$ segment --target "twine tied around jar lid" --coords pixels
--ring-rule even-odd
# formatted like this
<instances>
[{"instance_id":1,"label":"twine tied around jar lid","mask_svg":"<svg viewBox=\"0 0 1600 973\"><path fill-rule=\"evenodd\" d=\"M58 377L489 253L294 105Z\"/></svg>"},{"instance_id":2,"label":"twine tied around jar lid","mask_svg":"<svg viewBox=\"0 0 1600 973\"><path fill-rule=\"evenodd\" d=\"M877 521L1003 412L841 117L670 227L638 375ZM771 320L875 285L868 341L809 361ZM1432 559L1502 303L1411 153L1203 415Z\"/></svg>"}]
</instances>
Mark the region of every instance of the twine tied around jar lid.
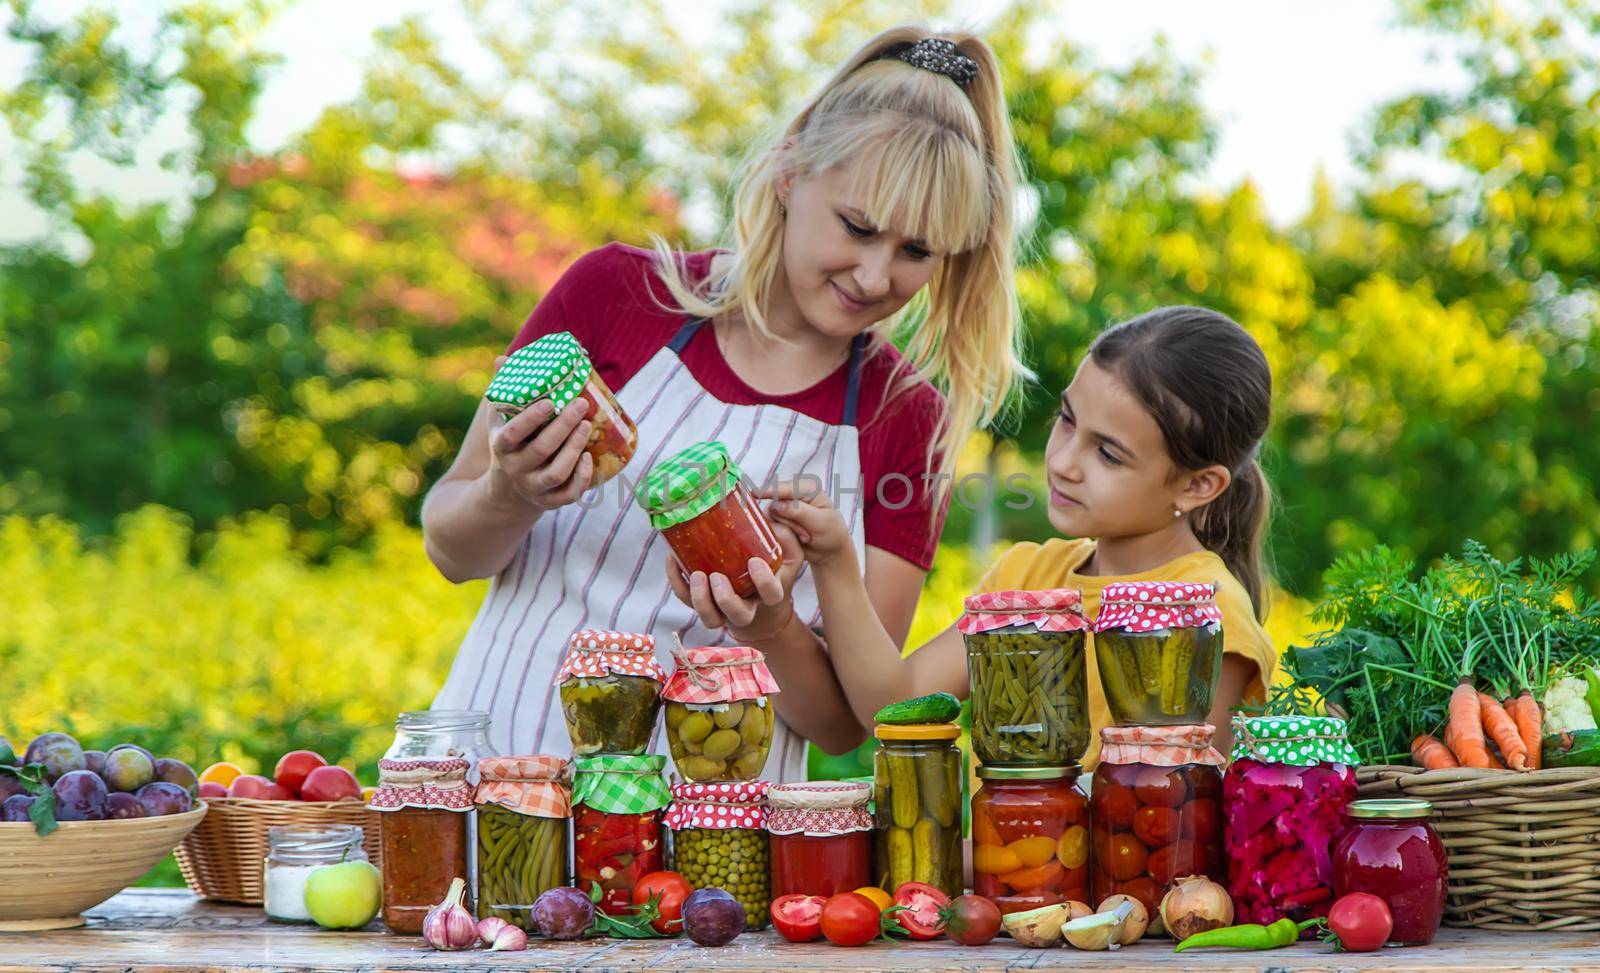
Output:
<instances>
[{"instance_id":1,"label":"twine tied around jar lid","mask_svg":"<svg viewBox=\"0 0 1600 973\"><path fill-rule=\"evenodd\" d=\"M664 699L681 703L714 704L753 699L779 692L779 686L766 666L763 653L751 647L734 645L718 646L684 647L680 640L672 654L677 666L669 677L662 693ZM725 678L719 678L712 672L719 669L728 670Z\"/></svg>"},{"instance_id":2,"label":"twine tied around jar lid","mask_svg":"<svg viewBox=\"0 0 1600 973\"><path fill-rule=\"evenodd\" d=\"M1359 758L1347 740L1345 721L1336 717L1291 715L1283 716L1248 717L1236 714L1232 719L1235 741L1232 760L1249 759L1262 763L1272 763L1296 766L1313 766L1320 763L1342 764L1352 768L1359 766Z\"/></svg>"}]
</instances>

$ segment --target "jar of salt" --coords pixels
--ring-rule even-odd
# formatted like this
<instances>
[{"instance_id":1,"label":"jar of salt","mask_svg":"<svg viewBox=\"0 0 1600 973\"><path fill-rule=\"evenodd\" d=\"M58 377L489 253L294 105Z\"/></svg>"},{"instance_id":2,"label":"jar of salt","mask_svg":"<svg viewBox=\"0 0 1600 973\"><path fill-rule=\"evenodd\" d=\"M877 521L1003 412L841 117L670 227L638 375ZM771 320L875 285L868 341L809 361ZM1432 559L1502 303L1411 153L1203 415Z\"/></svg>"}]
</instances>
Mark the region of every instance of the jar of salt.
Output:
<instances>
[{"instance_id":1,"label":"jar of salt","mask_svg":"<svg viewBox=\"0 0 1600 973\"><path fill-rule=\"evenodd\" d=\"M363 828L353 825L331 825L327 826L282 826L269 828L269 851L264 863L265 913L270 920L287 923L308 923L312 921L304 899L305 885L310 874L319 867L355 860L366 861L368 857L363 846Z\"/></svg>"}]
</instances>

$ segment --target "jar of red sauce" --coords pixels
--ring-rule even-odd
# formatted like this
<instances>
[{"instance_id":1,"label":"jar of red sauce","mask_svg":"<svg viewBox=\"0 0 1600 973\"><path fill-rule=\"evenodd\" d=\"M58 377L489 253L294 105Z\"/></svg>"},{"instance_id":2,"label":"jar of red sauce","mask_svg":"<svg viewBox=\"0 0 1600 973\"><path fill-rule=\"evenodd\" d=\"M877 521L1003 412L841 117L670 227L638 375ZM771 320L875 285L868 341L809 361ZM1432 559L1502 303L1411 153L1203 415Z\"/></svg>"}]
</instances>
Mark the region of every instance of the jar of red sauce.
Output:
<instances>
[{"instance_id":1,"label":"jar of red sauce","mask_svg":"<svg viewBox=\"0 0 1600 973\"><path fill-rule=\"evenodd\" d=\"M467 781L468 760L453 758L383 759L379 761L380 783L368 806L381 813L382 922L392 933L418 935L429 910L447 895L454 879L469 879L469 823L474 805L473 788ZM469 910L473 907L469 896L463 903Z\"/></svg>"},{"instance_id":2,"label":"jar of red sauce","mask_svg":"<svg viewBox=\"0 0 1600 973\"><path fill-rule=\"evenodd\" d=\"M1337 895L1360 891L1375 895L1387 902L1394 921L1390 945L1426 945L1433 942L1443 916L1446 901L1447 855L1441 839L1430 823L1431 803L1415 799L1355 800L1346 808L1347 827L1333 848L1334 882Z\"/></svg>"},{"instance_id":3,"label":"jar of red sauce","mask_svg":"<svg viewBox=\"0 0 1600 973\"><path fill-rule=\"evenodd\" d=\"M775 573L782 563L782 550L768 520L741 479L742 473L721 442L698 442L652 468L640 488L640 501L686 573L724 574L737 594L746 598L756 591L748 566L751 558L763 559Z\"/></svg>"},{"instance_id":4,"label":"jar of red sauce","mask_svg":"<svg viewBox=\"0 0 1600 973\"><path fill-rule=\"evenodd\" d=\"M873 790L866 783L825 781L786 784L774 787L767 793L770 810L767 825L771 843L772 899L792 894L828 897L872 884L871 866L873 819L867 807Z\"/></svg>"},{"instance_id":5,"label":"jar of red sauce","mask_svg":"<svg viewBox=\"0 0 1600 973\"><path fill-rule=\"evenodd\" d=\"M624 915L631 908L634 885L647 874L665 869L664 814L672 798L662 773L666 759L664 755L601 755L577 758L572 799L575 885L585 891L598 884L602 896L597 906L609 915Z\"/></svg>"},{"instance_id":6,"label":"jar of red sauce","mask_svg":"<svg viewBox=\"0 0 1600 973\"><path fill-rule=\"evenodd\" d=\"M1056 766L1016 767L981 766L976 772L983 786L971 799L974 892L993 901L1004 915L1068 901L1089 902L1089 801L1077 783L1077 764Z\"/></svg>"}]
</instances>

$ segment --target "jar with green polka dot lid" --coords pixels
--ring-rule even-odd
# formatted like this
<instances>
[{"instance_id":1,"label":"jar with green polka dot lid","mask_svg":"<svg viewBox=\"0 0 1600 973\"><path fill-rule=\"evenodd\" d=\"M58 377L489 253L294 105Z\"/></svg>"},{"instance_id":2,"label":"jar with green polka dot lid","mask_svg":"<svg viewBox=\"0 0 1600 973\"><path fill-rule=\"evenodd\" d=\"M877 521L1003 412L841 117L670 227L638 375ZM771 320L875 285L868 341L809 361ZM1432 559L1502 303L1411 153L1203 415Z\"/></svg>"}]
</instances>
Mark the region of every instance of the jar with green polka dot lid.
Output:
<instances>
[{"instance_id":1,"label":"jar with green polka dot lid","mask_svg":"<svg viewBox=\"0 0 1600 973\"><path fill-rule=\"evenodd\" d=\"M1229 863L1229 889L1239 922L1269 924L1285 917L1298 922L1327 915L1334 900L1334 845L1345 826L1345 811L1357 794L1357 758L1347 739L1344 720L1326 716L1289 715L1256 717L1235 716L1233 759L1223 783L1225 849Z\"/></svg>"},{"instance_id":2,"label":"jar with green polka dot lid","mask_svg":"<svg viewBox=\"0 0 1600 973\"><path fill-rule=\"evenodd\" d=\"M749 569L751 559L763 560L775 575L782 562L782 549L766 516L743 481L743 473L722 442L697 442L651 468L640 487L638 497L654 528L660 532L686 575L702 572L708 577L722 573L740 597L752 596L757 590Z\"/></svg>"},{"instance_id":3,"label":"jar with green polka dot lid","mask_svg":"<svg viewBox=\"0 0 1600 973\"><path fill-rule=\"evenodd\" d=\"M578 340L568 331L544 336L515 351L501 365L483 397L494 409L510 418L543 401L549 404L548 419L527 433L533 435L570 404L581 399L588 405L583 417L591 425L584 451L593 462L588 486L600 486L621 471L632 457L639 441L636 426L618 402Z\"/></svg>"},{"instance_id":4,"label":"jar with green polka dot lid","mask_svg":"<svg viewBox=\"0 0 1600 973\"><path fill-rule=\"evenodd\" d=\"M758 930L768 926L770 900L770 855L768 831L768 785L764 780L709 783L682 783L671 786L673 800L665 820L672 837L672 865L694 889L717 887L729 892L745 909L747 930Z\"/></svg>"}]
</instances>

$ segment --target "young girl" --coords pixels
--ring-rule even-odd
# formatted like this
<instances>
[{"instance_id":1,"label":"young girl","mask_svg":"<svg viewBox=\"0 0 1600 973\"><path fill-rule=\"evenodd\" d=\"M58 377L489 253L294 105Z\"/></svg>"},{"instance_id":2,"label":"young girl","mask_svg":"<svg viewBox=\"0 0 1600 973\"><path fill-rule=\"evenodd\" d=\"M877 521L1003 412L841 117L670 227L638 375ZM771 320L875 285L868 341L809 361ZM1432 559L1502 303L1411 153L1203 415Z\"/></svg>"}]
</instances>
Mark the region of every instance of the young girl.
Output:
<instances>
[{"instance_id":1,"label":"young girl","mask_svg":"<svg viewBox=\"0 0 1600 973\"><path fill-rule=\"evenodd\" d=\"M510 347L562 330L575 334L640 431L637 451L618 482L637 484L652 466L698 440L720 440L756 484L803 475L841 486L839 543L850 548L869 615L885 639L905 640L945 511L926 487L907 502L894 485L948 469L967 431L995 416L1024 370L1016 355L1012 204L1016 163L995 56L975 37L900 28L874 38L844 64L751 166L735 197L731 249L685 254L612 245L581 257L543 298ZM581 400L554 417L544 403L500 425L481 404L455 463L428 496L422 518L429 556L452 581L489 576L493 583L433 706L490 711L492 744L502 753L561 753L569 744L553 680L572 632L590 627L653 634L664 665L675 638L693 646L737 642L765 649L784 692L775 697L779 723L765 775L771 779L803 778L805 737L842 752L862 736L814 633L821 609L794 535L781 529L787 559L777 574L752 558L758 596L740 599L722 575L693 579L707 607L705 620L671 596L665 544L630 491L606 485L596 503L578 504L593 470L581 451L590 431ZM917 297L919 316L903 357L885 338Z\"/></svg>"},{"instance_id":2,"label":"young girl","mask_svg":"<svg viewBox=\"0 0 1600 973\"><path fill-rule=\"evenodd\" d=\"M1260 346L1237 324L1217 312L1191 307L1162 308L1112 328L1097 338L1065 393L1046 451L1050 523L1065 537L1011 547L980 583L979 590L1078 588L1091 619L1106 583L1131 580L1218 581L1217 601L1223 615L1224 655L1221 679L1209 720L1224 754L1231 744L1229 709L1244 699L1262 700L1276 657L1260 622L1266 612L1261 546L1271 496L1256 456L1269 420L1271 377ZM856 720L869 727L877 708L897 700L940 691L967 696L968 676L963 638L952 626L905 659L872 615L838 514L823 497L796 497L793 487L784 487L772 513L795 529L816 578L830 657ZM1098 762L1099 730L1111 721L1091 650L1087 658L1093 740L1084 768Z\"/></svg>"}]
</instances>

